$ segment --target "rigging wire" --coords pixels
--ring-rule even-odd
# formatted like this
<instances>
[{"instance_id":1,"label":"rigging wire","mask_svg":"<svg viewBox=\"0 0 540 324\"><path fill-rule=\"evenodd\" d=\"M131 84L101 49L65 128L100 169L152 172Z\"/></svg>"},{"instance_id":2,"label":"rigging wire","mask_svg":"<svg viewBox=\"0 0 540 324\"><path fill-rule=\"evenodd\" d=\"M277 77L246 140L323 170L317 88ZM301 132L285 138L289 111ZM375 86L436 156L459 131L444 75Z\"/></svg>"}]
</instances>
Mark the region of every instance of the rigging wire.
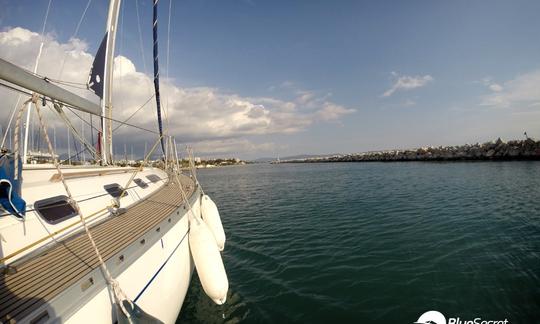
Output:
<instances>
[{"instance_id":1,"label":"rigging wire","mask_svg":"<svg viewBox=\"0 0 540 324\"><path fill-rule=\"evenodd\" d=\"M37 74L35 75L42 77L45 81L49 81L49 82L62 84L66 85L77 86L85 86L84 90L88 89L86 87L86 83L80 82L67 81L58 79L53 79L48 77L44 77Z\"/></svg>"},{"instance_id":2,"label":"rigging wire","mask_svg":"<svg viewBox=\"0 0 540 324\"><path fill-rule=\"evenodd\" d=\"M119 123L119 124L131 127L148 132L154 134L158 135L160 134L156 131L155 131L139 126L125 122L112 118L107 117L103 116L102 118L109 120L113 122ZM70 105L63 105L65 106L69 109L77 108Z\"/></svg>"},{"instance_id":3,"label":"rigging wire","mask_svg":"<svg viewBox=\"0 0 540 324\"><path fill-rule=\"evenodd\" d=\"M123 57L124 35L124 18L125 6L125 2L121 2L120 13L120 42L119 55ZM123 74L123 70L122 68L123 64L118 64L119 74L117 77L118 79L118 83L120 88L122 88ZM123 96L119 96L118 100L120 108L123 112L125 104L124 103Z\"/></svg>"},{"instance_id":4,"label":"rigging wire","mask_svg":"<svg viewBox=\"0 0 540 324\"><path fill-rule=\"evenodd\" d=\"M126 126L132 127L141 130L154 134L158 135L160 134L156 131L152 130L139 126L125 122L112 118L104 116L96 115L105 119L110 120L117 123L123 124ZM0 81L0 86L3 86L10 89L21 93L30 97L32 96L32 93L13 86L11 86ZM63 106L69 109L73 109L72 108L76 109L77 107L68 104L62 103ZM49 98L45 98L45 100L49 102L53 102L54 101Z\"/></svg>"},{"instance_id":5,"label":"rigging wire","mask_svg":"<svg viewBox=\"0 0 540 324\"><path fill-rule=\"evenodd\" d=\"M143 105L142 105L133 113L126 119L125 118L124 123L126 123L133 117L143 108L154 98L155 94L152 94ZM125 124L120 124L115 128L113 129L113 133L122 126Z\"/></svg>"},{"instance_id":6,"label":"rigging wire","mask_svg":"<svg viewBox=\"0 0 540 324\"><path fill-rule=\"evenodd\" d=\"M139 47L143 64L144 72L145 76L149 76L148 71L146 63L146 61L144 53L144 44L142 34L141 23L139 11L139 6L138 4L139 0L135 0L136 10L137 22L139 41ZM151 82L149 77L146 78L147 88L148 94L152 93L151 87L152 88Z\"/></svg>"},{"instance_id":7,"label":"rigging wire","mask_svg":"<svg viewBox=\"0 0 540 324\"><path fill-rule=\"evenodd\" d=\"M51 83L55 83L78 88L85 90L87 90L86 83L76 82L57 79L47 77L31 70L29 70L24 67L18 66L18 68L47 82Z\"/></svg>"},{"instance_id":8,"label":"rigging wire","mask_svg":"<svg viewBox=\"0 0 540 324\"><path fill-rule=\"evenodd\" d=\"M88 89L85 83L72 82L68 82L60 80L52 79L45 77L44 80L49 81L49 82L70 87L82 90L88 90Z\"/></svg>"},{"instance_id":9,"label":"rigging wire","mask_svg":"<svg viewBox=\"0 0 540 324\"><path fill-rule=\"evenodd\" d=\"M16 104L13 109L11 113L7 128L6 129L1 142L0 148L4 148L5 142L9 132L10 132L10 128L16 111L21 99L22 94L19 94L18 97Z\"/></svg>"},{"instance_id":10,"label":"rigging wire","mask_svg":"<svg viewBox=\"0 0 540 324\"><path fill-rule=\"evenodd\" d=\"M147 69L145 57L144 52L144 46L143 42L141 26L139 10L138 0L135 0L136 10L138 33L139 31L139 42L144 71L146 75L148 75L148 71Z\"/></svg>"},{"instance_id":11,"label":"rigging wire","mask_svg":"<svg viewBox=\"0 0 540 324\"><path fill-rule=\"evenodd\" d=\"M75 157L79 157L81 153L87 152L96 160L97 160L96 156L94 156L95 152L90 151L85 143L81 142L82 146L82 150L79 150L77 146L76 140L78 140L78 136L74 136L75 140L73 143L74 148L76 153L72 155L68 154L68 156L65 160L61 161L61 165L62 164L75 158ZM72 110L69 108L67 109L70 111L82 121L88 124L88 122L86 121ZM54 108L52 107L50 102L48 102L47 105L48 111L55 112L56 112ZM92 130L93 126L94 125L90 124ZM94 146L93 142L92 144L92 148ZM92 116L91 113L90 116Z\"/></svg>"},{"instance_id":12,"label":"rigging wire","mask_svg":"<svg viewBox=\"0 0 540 324\"><path fill-rule=\"evenodd\" d=\"M43 43L44 40L44 34L49 13L52 1L53 0L49 0L48 5L47 7L45 16L44 21L42 28L41 37Z\"/></svg>"},{"instance_id":13,"label":"rigging wire","mask_svg":"<svg viewBox=\"0 0 540 324\"><path fill-rule=\"evenodd\" d=\"M14 107L9 120L8 125L4 134L2 140L0 147L1 148L3 148L8 134L10 132L11 124L13 120L16 111L19 103L21 99L21 95L19 94L16 105ZM44 34L49 13L52 2L52 0L49 0L46 11L42 28L41 35L41 42L43 45L44 39Z\"/></svg>"},{"instance_id":14,"label":"rigging wire","mask_svg":"<svg viewBox=\"0 0 540 324\"><path fill-rule=\"evenodd\" d=\"M63 164L64 164L69 161L75 159L75 157L79 156L79 154L83 153L85 151L89 152L90 154L92 153L88 151L86 147L85 146L82 150L78 151L77 150L75 154L69 155L65 158L67 159L62 160L58 163Z\"/></svg>"},{"instance_id":15,"label":"rigging wire","mask_svg":"<svg viewBox=\"0 0 540 324\"><path fill-rule=\"evenodd\" d=\"M68 107L67 107L70 112L72 113L82 121L95 130L98 131L98 129L93 127L93 125L87 121L74 111L72 108Z\"/></svg>"},{"instance_id":16,"label":"rigging wire","mask_svg":"<svg viewBox=\"0 0 540 324\"><path fill-rule=\"evenodd\" d=\"M88 0L87 4L81 16L73 34L70 39L72 39L76 37L78 33L82 23L86 15L86 13L90 5L92 0ZM61 65L58 76L58 79L60 79L62 75L66 60L66 52L64 51Z\"/></svg>"}]
</instances>

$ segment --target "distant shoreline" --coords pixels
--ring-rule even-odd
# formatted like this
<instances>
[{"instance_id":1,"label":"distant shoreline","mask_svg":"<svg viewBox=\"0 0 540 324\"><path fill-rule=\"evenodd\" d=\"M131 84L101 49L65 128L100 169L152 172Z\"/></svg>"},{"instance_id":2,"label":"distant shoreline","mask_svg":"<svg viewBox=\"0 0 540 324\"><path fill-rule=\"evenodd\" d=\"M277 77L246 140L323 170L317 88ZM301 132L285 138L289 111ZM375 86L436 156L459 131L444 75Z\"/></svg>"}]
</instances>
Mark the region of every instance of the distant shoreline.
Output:
<instances>
[{"instance_id":1,"label":"distant shoreline","mask_svg":"<svg viewBox=\"0 0 540 324\"><path fill-rule=\"evenodd\" d=\"M505 142L499 138L495 141L479 144L469 144L458 146L453 146L425 147L413 149L376 151L371 152L347 154L338 154L330 156L300 159L282 160L278 163L317 163L340 162L400 162L423 161L511 161L540 160L540 141L536 141L530 138L523 140L516 140Z\"/></svg>"}]
</instances>

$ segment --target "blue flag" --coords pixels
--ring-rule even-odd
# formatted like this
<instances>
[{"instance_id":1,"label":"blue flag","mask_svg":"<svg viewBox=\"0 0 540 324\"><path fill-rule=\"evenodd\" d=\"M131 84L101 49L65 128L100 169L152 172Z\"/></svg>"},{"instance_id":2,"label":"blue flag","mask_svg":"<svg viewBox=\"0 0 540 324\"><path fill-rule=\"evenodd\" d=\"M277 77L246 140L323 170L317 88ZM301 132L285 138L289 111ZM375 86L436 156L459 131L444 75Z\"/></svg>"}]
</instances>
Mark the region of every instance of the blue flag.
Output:
<instances>
[{"instance_id":1,"label":"blue flag","mask_svg":"<svg viewBox=\"0 0 540 324\"><path fill-rule=\"evenodd\" d=\"M88 88L93 90L96 95L103 99L104 77L105 65L105 61L106 47L108 39L108 33L106 33L104 37L96 54L90 73L90 77L88 83Z\"/></svg>"}]
</instances>

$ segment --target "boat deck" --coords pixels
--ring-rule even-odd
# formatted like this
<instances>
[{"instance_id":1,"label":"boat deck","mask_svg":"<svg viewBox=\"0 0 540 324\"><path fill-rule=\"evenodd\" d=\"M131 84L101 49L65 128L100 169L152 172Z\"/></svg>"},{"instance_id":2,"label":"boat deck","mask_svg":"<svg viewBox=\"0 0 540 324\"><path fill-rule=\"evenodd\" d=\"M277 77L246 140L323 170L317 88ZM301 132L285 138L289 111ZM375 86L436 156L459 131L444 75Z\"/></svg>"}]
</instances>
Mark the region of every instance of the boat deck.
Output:
<instances>
[{"instance_id":1,"label":"boat deck","mask_svg":"<svg viewBox=\"0 0 540 324\"><path fill-rule=\"evenodd\" d=\"M16 323L43 305L49 302L63 291L76 283L100 265L86 234L82 232L59 242L48 249L29 259L12 264L16 271L12 274L0 274L0 323ZM160 189L152 195L131 207L123 214L109 218L105 221L92 227L91 232L103 258L106 261L135 241L174 212L179 206L183 205L183 201L177 185L171 182ZM195 189L194 183L188 177L181 177L182 185L188 197L192 195Z\"/></svg>"}]
</instances>

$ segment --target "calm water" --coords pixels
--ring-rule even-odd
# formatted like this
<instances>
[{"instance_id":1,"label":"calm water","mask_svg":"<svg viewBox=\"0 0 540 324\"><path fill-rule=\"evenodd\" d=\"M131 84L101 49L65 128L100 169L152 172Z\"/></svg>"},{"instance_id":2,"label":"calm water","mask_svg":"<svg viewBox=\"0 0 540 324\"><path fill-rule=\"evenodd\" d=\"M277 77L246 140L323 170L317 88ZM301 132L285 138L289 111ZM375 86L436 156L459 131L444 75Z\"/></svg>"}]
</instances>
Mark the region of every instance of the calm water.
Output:
<instances>
[{"instance_id":1,"label":"calm water","mask_svg":"<svg viewBox=\"0 0 540 324\"><path fill-rule=\"evenodd\" d=\"M377 323L413 323L426 310L437 310L449 317L495 319L507 319L512 323L540 323L540 163L536 162L412 163L373 163L252 165L199 171L199 178L205 189L218 205L227 235L227 243L223 256L230 283L227 305L216 306L205 295L195 274L178 322L216 323L299 322L323 323L354 322Z\"/></svg>"}]
</instances>

